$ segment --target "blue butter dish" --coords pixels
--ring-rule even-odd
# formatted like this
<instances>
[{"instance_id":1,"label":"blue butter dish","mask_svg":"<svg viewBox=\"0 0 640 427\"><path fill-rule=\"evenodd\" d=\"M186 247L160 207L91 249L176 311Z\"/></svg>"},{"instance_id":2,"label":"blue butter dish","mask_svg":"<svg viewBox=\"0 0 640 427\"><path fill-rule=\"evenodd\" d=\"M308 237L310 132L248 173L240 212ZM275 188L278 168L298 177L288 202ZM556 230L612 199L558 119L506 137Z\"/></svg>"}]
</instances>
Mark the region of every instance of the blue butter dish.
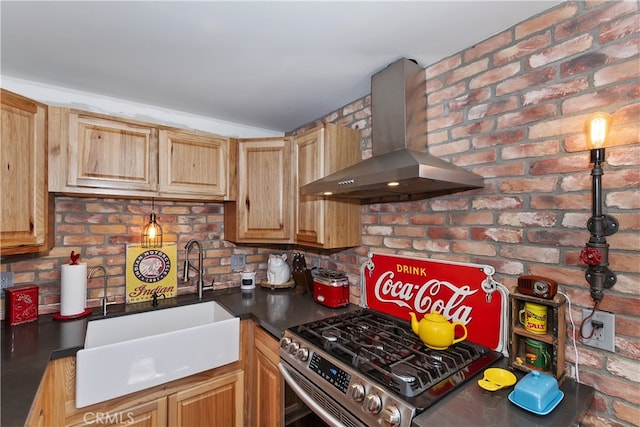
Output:
<instances>
[{"instance_id":1,"label":"blue butter dish","mask_svg":"<svg viewBox=\"0 0 640 427\"><path fill-rule=\"evenodd\" d=\"M533 413L539 415L547 415L557 407L564 397L564 393L560 390L556 379L550 375L544 374L537 371L532 371L521 379L515 386L513 391L509 394L508 398L513 404Z\"/></svg>"}]
</instances>

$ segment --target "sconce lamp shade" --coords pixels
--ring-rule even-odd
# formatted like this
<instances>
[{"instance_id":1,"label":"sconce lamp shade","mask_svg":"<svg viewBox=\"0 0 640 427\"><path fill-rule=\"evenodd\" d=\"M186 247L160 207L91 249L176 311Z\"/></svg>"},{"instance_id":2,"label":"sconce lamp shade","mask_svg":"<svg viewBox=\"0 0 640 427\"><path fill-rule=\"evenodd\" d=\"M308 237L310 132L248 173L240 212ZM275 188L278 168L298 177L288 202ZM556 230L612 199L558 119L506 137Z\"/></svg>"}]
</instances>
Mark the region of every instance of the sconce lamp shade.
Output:
<instances>
[{"instance_id":1,"label":"sconce lamp shade","mask_svg":"<svg viewBox=\"0 0 640 427\"><path fill-rule=\"evenodd\" d=\"M148 224L144 227L142 231L141 242L142 247L162 247L163 241L163 237L162 228L157 224L156 219L156 215L152 212L150 215L150 219Z\"/></svg>"},{"instance_id":2,"label":"sconce lamp shade","mask_svg":"<svg viewBox=\"0 0 640 427\"><path fill-rule=\"evenodd\" d=\"M587 145L589 149L597 149L606 147L606 141L610 128L612 117L610 114L602 112L598 112L593 114L586 120L584 128L585 138Z\"/></svg>"}]
</instances>

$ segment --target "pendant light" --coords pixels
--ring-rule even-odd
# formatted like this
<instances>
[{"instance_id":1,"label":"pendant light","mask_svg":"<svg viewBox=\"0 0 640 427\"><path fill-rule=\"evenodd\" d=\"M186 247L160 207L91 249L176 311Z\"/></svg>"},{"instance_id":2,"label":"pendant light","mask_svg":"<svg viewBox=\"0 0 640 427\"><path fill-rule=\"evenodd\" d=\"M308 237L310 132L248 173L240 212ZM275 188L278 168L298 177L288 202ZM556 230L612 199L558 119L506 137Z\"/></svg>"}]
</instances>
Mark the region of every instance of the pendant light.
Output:
<instances>
[{"instance_id":1,"label":"pendant light","mask_svg":"<svg viewBox=\"0 0 640 427\"><path fill-rule=\"evenodd\" d=\"M145 225L142 231L141 240L141 245L143 248L152 247L162 247L163 241L163 237L162 228L157 224L156 219L156 215L154 211L154 199L152 199L152 211L149 219L149 223Z\"/></svg>"}]
</instances>

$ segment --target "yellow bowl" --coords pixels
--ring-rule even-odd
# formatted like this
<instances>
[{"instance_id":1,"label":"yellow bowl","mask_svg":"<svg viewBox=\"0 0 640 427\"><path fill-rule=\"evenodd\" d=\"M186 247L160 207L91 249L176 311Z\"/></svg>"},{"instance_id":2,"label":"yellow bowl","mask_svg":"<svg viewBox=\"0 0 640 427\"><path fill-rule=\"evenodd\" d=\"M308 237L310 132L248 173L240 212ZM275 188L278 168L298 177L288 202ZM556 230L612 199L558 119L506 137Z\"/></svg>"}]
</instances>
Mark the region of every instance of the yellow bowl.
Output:
<instances>
[{"instance_id":1,"label":"yellow bowl","mask_svg":"<svg viewBox=\"0 0 640 427\"><path fill-rule=\"evenodd\" d=\"M502 388L511 386L515 384L517 379L515 375L511 372L507 370L500 368L489 368L484 371L483 379L478 380L478 385L484 389L490 391L494 391L498 390Z\"/></svg>"}]
</instances>

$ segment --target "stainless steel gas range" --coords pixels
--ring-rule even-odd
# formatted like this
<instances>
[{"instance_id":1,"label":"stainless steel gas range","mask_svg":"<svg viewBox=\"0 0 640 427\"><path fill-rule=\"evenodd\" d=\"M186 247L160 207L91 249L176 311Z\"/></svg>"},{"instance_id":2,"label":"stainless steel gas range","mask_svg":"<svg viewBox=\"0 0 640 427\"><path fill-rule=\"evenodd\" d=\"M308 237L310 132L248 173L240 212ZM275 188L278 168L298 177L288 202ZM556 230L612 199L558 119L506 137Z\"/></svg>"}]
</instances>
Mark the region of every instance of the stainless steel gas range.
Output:
<instances>
[{"instance_id":1,"label":"stainless steel gas range","mask_svg":"<svg viewBox=\"0 0 640 427\"><path fill-rule=\"evenodd\" d=\"M280 342L280 370L287 386L318 416L331 426L409 426L415 417L456 387L502 357L501 353L468 341L459 342L442 351L428 349L412 331L408 322L368 309L360 310L287 329Z\"/></svg>"}]
</instances>

